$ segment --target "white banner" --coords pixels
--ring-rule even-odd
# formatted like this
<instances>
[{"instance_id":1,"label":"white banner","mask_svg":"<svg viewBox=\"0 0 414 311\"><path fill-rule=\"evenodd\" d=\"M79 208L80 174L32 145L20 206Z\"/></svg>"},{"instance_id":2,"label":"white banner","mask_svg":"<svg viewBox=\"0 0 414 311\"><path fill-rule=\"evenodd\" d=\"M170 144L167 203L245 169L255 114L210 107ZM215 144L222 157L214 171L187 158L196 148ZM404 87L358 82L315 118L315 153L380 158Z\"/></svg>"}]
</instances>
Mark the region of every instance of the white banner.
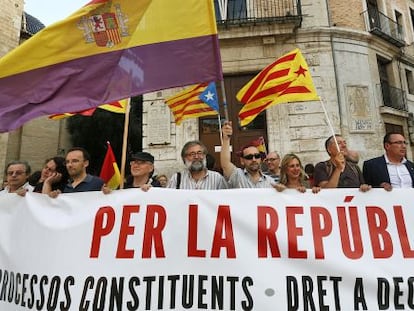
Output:
<instances>
[{"instance_id":1,"label":"white banner","mask_svg":"<svg viewBox=\"0 0 414 311\"><path fill-rule=\"evenodd\" d=\"M414 310L414 190L394 189L391 193L377 188L363 194L355 189L322 190L319 194L305 193L289 190L279 193L271 189L241 189L214 191L193 191L153 188L146 193L136 189L120 190L107 195L97 192L60 195L56 200L41 194L29 193L23 198L13 194L0 196L0 310L260 310Z\"/></svg>"}]
</instances>

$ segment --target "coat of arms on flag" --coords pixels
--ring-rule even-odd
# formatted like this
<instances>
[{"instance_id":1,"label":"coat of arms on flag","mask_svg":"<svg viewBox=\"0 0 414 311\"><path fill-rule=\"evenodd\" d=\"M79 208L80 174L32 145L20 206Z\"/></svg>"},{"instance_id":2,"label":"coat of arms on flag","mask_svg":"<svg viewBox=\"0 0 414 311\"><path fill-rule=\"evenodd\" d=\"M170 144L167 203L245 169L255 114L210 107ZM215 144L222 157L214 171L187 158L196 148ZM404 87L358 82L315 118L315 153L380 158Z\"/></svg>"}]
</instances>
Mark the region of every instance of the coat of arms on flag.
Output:
<instances>
[{"instance_id":1,"label":"coat of arms on flag","mask_svg":"<svg viewBox=\"0 0 414 311\"><path fill-rule=\"evenodd\" d=\"M108 5L104 6L105 11L101 10L88 17L84 16L79 22L77 26L84 31L85 42L90 43L95 42L98 47L112 47L120 43L122 38L129 35L128 28L126 24L126 20L119 4L115 4L115 12L110 11L111 7Z\"/></svg>"}]
</instances>

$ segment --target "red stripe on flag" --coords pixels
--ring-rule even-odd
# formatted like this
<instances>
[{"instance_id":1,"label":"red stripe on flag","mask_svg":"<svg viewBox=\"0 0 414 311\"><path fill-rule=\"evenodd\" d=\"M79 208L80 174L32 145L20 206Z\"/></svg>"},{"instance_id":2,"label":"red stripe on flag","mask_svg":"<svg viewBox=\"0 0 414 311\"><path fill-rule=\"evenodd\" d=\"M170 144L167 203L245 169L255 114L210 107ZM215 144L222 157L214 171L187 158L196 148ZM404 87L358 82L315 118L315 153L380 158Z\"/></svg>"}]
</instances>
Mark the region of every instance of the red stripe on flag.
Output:
<instances>
[{"instance_id":1,"label":"red stripe on flag","mask_svg":"<svg viewBox=\"0 0 414 311\"><path fill-rule=\"evenodd\" d=\"M188 96L176 102L167 105L172 109L185 103L191 99L189 98L196 97L195 101L196 100L199 100L197 101L201 102L198 98L198 96L203 92L198 92L200 93L191 93L191 96Z\"/></svg>"},{"instance_id":2,"label":"red stripe on flag","mask_svg":"<svg viewBox=\"0 0 414 311\"><path fill-rule=\"evenodd\" d=\"M244 119L249 116L258 114L269 106L272 102L272 100L269 101L262 105L253 109L248 110L240 113L239 114L240 119Z\"/></svg>"},{"instance_id":3,"label":"red stripe on flag","mask_svg":"<svg viewBox=\"0 0 414 311\"><path fill-rule=\"evenodd\" d=\"M204 103L202 102L198 100L199 101L192 101L184 105L183 106L181 109L173 111L174 114L179 114L177 115L181 114L189 108L187 107L190 107L196 105Z\"/></svg>"},{"instance_id":4,"label":"red stripe on flag","mask_svg":"<svg viewBox=\"0 0 414 311\"><path fill-rule=\"evenodd\" d=\"M262 98L266 97L270 95L279 93L284 92L285 88L286 90L292 82L290 81L285 83L272 87L259 92L252 98L250 100L248 103L250 103L258 100Z\"/></svg>"},{"instance_id":5,"label":"red stripe on flag","mask_svg":"<svg viewBox=\"0 0 414 311\"><path fill-rule=\"evenodd\" d=\"M211 108L209 108L205 107L207 108L198 109L188 110L183 113L182 114L177 116L176 121L177 123L181 121L185 116L195 114L207 112L215 112L217 111Z\"/></svg>"},{"instance_id":6,"label":"red stripe on flag","mask_svg":"<svg viewBox=\"0 0 414 311\"><path fill-rule=\"evenodd\" d=\"M296 53L291 53L293 54L290 54L280 58L276 61L270 65L261 72L259 74L252 84L246 92L240 101L244 103L246 103L252 95L254 92L261 84L266 78L268 74L269 70L270 71L276 66L282 63L294 60L296 56Z\"/></svg>"},{"instance_id":7,"label":"red stripe on flag","mask_svg":"<svg viewBox=\"0 0 414 311\"><path fill-rule=\"evenodd\" d=\"M298 93L302 94L306 93L310 93L311 91L307 88L303 86L292 86L294 87L289 87L284 90L280 95L293 94Z\"/></svg>"}]
</instances>

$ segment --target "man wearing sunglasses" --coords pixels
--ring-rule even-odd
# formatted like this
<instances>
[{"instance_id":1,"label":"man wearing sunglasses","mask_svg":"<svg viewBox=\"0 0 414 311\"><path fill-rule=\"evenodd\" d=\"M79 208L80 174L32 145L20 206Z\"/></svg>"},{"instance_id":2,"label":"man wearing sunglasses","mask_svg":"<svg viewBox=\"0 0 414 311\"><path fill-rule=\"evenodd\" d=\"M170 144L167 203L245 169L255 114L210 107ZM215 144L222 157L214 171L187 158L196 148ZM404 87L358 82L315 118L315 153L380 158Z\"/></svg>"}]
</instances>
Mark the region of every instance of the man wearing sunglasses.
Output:
<instances>
[{"instance_id":1,"label":"man wearing sunglasses","mask_svg":"<svg viewBox=\"0 0 414 311\"><path fill-rule=\"evenodd\" d=\"M381 187L390 192L393 188L410 188L414 187L414 164L406 159L407 146L408 144L403 135L392 132L385 135L383 141L383 146L385 150L385 155L365 161L363 165L363 174L366 181L374 187Z\"/></svg>"},{"instance_id":2,"label":"man wearing sunglasses","mask_svg":"<svg viewBox=\"0 0 414 311\"><path fill-rule=\"evenodd\" d=\"M240 161L243 167L244 168L238 168L231 162L230 147L230 141L233 131L231 122L226 122L222 128L223 136L220 157L223 173L231 188L266 188L273 187L275 181L270 177L262 173L261 168L262 160L261 155L257 147L252 145L244 146L240 152Z\"/></svg>"}]
</instances>

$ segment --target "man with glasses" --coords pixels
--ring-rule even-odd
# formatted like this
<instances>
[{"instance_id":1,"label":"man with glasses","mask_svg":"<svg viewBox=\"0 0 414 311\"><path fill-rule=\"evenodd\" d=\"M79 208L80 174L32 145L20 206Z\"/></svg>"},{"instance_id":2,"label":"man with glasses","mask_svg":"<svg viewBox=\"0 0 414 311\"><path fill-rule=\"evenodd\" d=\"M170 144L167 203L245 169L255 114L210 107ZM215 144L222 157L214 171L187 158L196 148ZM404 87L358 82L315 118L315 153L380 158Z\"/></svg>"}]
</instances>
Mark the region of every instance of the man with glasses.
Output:
<instances>
[{"instance_id":1,"label":"man with glasses","mask_svg":"<svg viewBox=\"0 0 414 311\"><path fill-rule=\"evenodd\" d=\"M20 195L24 196L27 191L32 191L33 187L28 183L28 179L30 175L31 171L30 165L25 161L12 161L7 164L5 171L7 185L1 192L2 194L7 193L16 193Z\"/></svg>"},{"instance_id":2,"label":"man with glasses","mask_svg":"<svg viewBox=\"0 0 414 311\"><path fill-rule=\"evenodd\" d=\"M231 188L264 188L273 187L276 183L272 178L262 173L261 169L262 157L257 147L252 145L245 145L240 152L240 161L243 167L244 168L238 168L231 162L230 145L230 141L233 131L231 122L226 122L223 126L222 131L223 133L221 151L220 156L223 173Z\"/></svg>"},{"instance_id":3,"label":"man with glasses","mask_svg":"<svg viewBox=\"0 0 414 311\"><path fill-rule=\"evenodd\" d=\"M268 153L264 161L265 165L266 165L267 169L264 173L274 179L275 182L279 182L280 174L280 157L278 153L273 151Z\"/></svg>"},{"instance_id":4,"label":"man with glasses","mask_svg":"<svg viewBox=\"0 0 414 311\"><path fill-rule=\"evenodd\" d=\"M181 157L184 163L185 167L183 171L175 173L171 178L168 184L167 188L181 189L212 190L225 189L227 188L227 184L223 176L216 171L208 170L206 157L207 153L207 148L201 141L195 140L186 143L183 147L181 153Z\"/></svg>"},{"instance_id":5,"label":"man with glasses","mask_svg":"<svg viewBox=\"0 0 414 311\"><path fill-rule=\"evenodd\" d=\"M83 148L79 147L75 147L68 150L65 159L66 168L69 175L69 180L62 192L65 193L84 192L89 191L98 191L102 190L104 183L102 179L96 176L91 175L87 173L87 167L89 166L90 156L88 152ZM43 192L49 194L50 197L57 197L61 191L59 190L52 190L52 185L60 180L62 178L61 173L55 172L44 181Z\"/></svg>"},{"instance_id":6,"label":"man with glasses","mask_svg":"<svg viewBox=\"0 0 414 311\"><path fill-rule=\"evenodd\" d=\"M147 152L138 152L130 155L130 167L131 175L127 179L124 188L140 188L146 192L150 187L161 187L160 183L155 179L152 178L154 171L154 156Z\"/></svg>"},{"instance_id":7,"label":"man with glasses","mask_svg":"<svg viewBox=\"0 0 414 311\"><path fill-rule=\"evenodd\" d=\"M363 174L366 181L374 187L381 187L390 192L394 188L410 188L414 187L414 164L406 159L407 146L408 144L403 135L395 132L390 132L385 135L383 141L383 146L385 150L385 155L365 161L363 165Z\"/></svg>"}]
</instances>

